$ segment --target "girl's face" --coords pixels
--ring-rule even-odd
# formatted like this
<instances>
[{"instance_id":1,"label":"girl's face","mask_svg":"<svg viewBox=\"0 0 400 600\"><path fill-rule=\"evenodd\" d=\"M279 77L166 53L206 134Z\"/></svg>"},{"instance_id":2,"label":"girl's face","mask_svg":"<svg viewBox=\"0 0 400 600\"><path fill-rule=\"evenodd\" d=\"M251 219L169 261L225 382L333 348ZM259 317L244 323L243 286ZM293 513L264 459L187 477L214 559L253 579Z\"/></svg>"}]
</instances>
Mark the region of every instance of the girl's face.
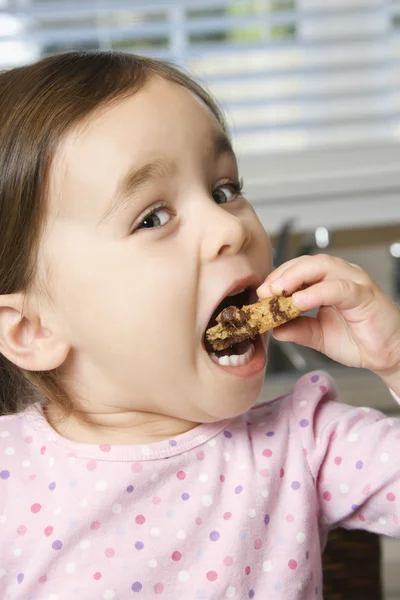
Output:
<instances>
[{"instance_id":1,"label":"girl's face","mask_svg":"<svg viewBox=\"0 0 400 600\"><path fill-rule=\"evenodd\" d=\"M205 106L185 88L161 79L152 79L137 93L105 110L65 139L55 157L50 185L49 219L39 264L49 266L53 317L56 321L58 333L70 346L69 356L59 370L67 379L69 392L86 400L79 405L100 413L110 410L139 411L195 422L209 422L242 413L255 402L263 384L265 355L260 351L256 372L225 369L213 362L204 347L204 334L213 311L235 283L251 275L253 288L260 284L271 270L271 251L268 238L252 207L235 189L239 175L235 157L216 119Z\"/></svg>"}]
</instances>

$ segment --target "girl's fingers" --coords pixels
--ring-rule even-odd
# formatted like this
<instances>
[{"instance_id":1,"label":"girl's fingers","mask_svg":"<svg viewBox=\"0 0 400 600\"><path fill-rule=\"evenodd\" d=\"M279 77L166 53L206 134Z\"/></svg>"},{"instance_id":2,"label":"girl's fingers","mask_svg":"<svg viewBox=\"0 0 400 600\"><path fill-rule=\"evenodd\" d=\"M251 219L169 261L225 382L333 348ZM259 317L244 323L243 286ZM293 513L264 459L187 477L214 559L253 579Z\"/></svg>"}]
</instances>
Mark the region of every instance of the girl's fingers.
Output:
<instances>
[{"instance_id":1,"label":"girl's fingers","mask_svg":"<svg viewBox=\"0 0 400 600\"><path fill-rule=\"evenodd\" d=\"M323 349L323 338L322 329L319 321L311 317L305 317L303 316L296 319L274 329L273 332L273 336L279 341L286 342L288 341L320 351Z\"/></svg>"},{"instance_id":2,"label":"girl's fingers","mask_svg":"<svg viewBox=\"0 0 400 600\"><path fill-rule=\"evenodd\" d=\"M292 297L294 304L303 312L324 306L334 306L340 310L348 310L357 307L359 319L361 318L362 312L367 311L374 300L374 294L372 288L348 279L337 279L323 281L312 286L304 290L294 293Z\"/></svg>"},{"instance_id":3,"label":"girl's fingers","mask_svg":"<svg viewBox=\"0 0 400 600\"><path fill-rule=\"evenodd\" d=\"M326 278L333 279L335 278L342 279L348 278L360 283L365 283L369 280L367 275L362 269L343 260L335 257L331 257L327 255L319 255L315 256L306 256L290 261L269 275L263 285L258 288L257 293L260 298L264 298L273 295L280 295L284 290L286 294L291 294L297 289L304 284L313 284L321 281Z\"/></svg>"}]
</instances>

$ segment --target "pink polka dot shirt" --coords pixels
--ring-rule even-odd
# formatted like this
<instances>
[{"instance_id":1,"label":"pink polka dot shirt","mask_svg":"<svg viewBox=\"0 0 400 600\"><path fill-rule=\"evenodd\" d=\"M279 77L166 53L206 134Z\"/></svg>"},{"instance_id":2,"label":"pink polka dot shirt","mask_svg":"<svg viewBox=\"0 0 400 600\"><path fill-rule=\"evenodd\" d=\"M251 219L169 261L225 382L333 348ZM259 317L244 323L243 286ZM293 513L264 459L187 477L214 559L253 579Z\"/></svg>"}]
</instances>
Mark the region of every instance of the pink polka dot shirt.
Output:
<instances>
[{"instance_id":1,"label":"pink polka dot shirt","mask_svg":"<svg viewBox=\"0 0 400 600\"><path fill-rule=\"evenodd\" d=\"M238 418L200 426L173 439L148 445L120 446L81 444L60 437L47 423L37 405L18 415L0 417L0 600L126 600L130 599L201 600L210 599L303 600L322 599L321 553L329 530L334 527L359 528L400 537L400 420L388 418L373 409L350 407L335 401L336 390L328 375L317 371L301 377L289 395L257 406Z\"/></svg>"}]
</instances>

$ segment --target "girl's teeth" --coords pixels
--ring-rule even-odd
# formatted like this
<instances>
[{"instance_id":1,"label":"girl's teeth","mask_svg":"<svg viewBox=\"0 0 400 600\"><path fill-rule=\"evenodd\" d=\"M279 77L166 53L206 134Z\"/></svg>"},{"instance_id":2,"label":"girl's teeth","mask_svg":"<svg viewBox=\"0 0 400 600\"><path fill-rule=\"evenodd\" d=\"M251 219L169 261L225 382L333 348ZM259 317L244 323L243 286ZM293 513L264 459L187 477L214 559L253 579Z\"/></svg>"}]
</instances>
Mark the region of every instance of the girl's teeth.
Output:
<instances>
[{"instance_id":1,"label":"girl's teeth","mask_svg":"<svg viewBox=\"0 0 400 600\"><path fill-rule=\"evenodd\" d=\"M240 355L227 355L219 357L214 353L209 354L214 362L223 366L234 366L232 367L244 365L251 361L254 355L255 351L255 347L253 343L252 343L248 350L244 354Z\"/></svg>"},{"instance_id":2,"label":"girl's teeth","mask_svg":"<svg viewBox=\"0 0 400 600\"><path fill-rule=\"evenodd\" d=\"M235 291L230 294L228 294L228 297L230 297L240 294L244 292L246 288L242 288L242 289Z\"/></svg>"}]
</instances>

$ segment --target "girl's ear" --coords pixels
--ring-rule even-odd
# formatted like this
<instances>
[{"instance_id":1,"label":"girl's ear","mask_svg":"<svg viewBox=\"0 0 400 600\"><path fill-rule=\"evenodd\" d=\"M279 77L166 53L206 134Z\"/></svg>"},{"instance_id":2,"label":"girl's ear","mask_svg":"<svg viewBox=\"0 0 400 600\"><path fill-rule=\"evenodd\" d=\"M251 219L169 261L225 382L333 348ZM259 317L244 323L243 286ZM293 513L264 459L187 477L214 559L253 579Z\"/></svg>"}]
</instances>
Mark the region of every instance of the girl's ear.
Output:
<instances>
[{"instance_id":1,"label":"girl's ear","mask_svg":"<svg viewBox=\"0 0 400 600\"><path fill-rule=\"evenodd\" d=\"M9 360L22 369L33 371L45 371L54 369L60 366L67 358L70 348L69 344L57 336L49 329L42 326L39 313L27 305L25 295L20 293L5 295L0 295L0 352Z\"/></svg>"}]
</instances>

